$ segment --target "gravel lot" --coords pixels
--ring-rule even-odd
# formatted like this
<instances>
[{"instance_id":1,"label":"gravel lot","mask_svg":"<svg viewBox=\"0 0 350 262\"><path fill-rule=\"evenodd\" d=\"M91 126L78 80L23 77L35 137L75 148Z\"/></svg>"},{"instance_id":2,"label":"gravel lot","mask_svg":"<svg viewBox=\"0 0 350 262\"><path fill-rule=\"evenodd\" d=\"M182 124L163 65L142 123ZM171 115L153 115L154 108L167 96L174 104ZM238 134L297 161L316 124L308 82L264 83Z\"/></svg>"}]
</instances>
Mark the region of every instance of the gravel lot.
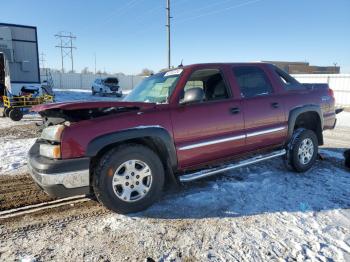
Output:
<instances>
[{"instance_id":1,"label":"gravel lot","mask_svg":"<svg viewBox=\"0 0 350 262\"><path fill-rule=\"evenodd\" d=\"M325 145L320 151L325 160L319 160L311 170L304 174L296 174L286 170L282 160L273 160L208 179L185 185L176 192L166 192L160 202L144 212L126 216L112 213L93 200L83 203L58 208L20 217L0 221L0 261L24 260L29 261L143 261L152 259L156 261L342 261L350 261L350 172L343 167L343 150L350 147L350 113L339 114L339 123L335 130L325 132ZM0 210L48 200L48 197L38 190L25 173L25 157L27 146L37 134L35 130L30 131L18 124L11 126L11 132L0 138L0 143L9 143L0 149ZM5 119L0 119L0 130L4 130L8 125ZM15 152L15 157L7 152Z\"/></svg>"}]
</instances>

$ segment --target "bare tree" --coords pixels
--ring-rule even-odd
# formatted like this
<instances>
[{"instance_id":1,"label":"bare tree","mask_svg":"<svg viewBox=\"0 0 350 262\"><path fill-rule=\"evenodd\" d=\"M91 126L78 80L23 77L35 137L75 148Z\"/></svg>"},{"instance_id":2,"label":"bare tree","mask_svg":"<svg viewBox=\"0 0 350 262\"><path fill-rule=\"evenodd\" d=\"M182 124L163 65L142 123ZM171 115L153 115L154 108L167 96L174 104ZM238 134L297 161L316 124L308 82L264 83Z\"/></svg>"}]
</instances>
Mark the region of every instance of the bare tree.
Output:
<instances>
[{"instance_id":1,"label":"bare tree","mask_svg":"<svg viewBox=\"0 0 350 262\"><path fill-rule=\"evenodd\" d=\"M88 67L84 67L81 71L81 74L92 74L92 72L88 70L90 69Z\"/></svg>"},{"instance_id":2,"label":"bare tree","mask_svg":"<svg viewBox=\"0 0 350 262\"><path fill-rule=\"evenodd\" d=\"M154 72L154 71L150 69L146 68L144 68L141 73L137 74L140 76L149 76L155 73Z\"/></svg>"}]
</instances>

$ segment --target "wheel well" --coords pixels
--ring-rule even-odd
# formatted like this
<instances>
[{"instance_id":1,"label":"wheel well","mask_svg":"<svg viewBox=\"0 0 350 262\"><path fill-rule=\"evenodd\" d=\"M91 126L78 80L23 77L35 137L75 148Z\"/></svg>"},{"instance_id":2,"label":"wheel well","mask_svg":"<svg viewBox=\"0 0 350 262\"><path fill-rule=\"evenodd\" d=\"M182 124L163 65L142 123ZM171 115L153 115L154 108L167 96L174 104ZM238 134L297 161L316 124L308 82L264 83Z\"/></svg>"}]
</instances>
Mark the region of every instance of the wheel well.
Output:
<instances>
[{"instance_id":1,"label":"wheel well","mask_svg":"<svg viewBox=\"0 0 350 262\"><path fill-rule=\"evenodd\" d=\"M166 146L161 140L153 137L144 137L142 138L130 139L122 141L108 145L100 150L97 155L91 158L90 165L90 171L94 170L96 165L97 165L99 160L104 154L110 150L123 144L137 144L145 146L149 148L156 153L159 157L163 165L165 172L166 184L170 184L170 183L174 182L175 177L173 173L174 171L171 165L169 160L170 158L167 151ZM90 182L92 182L93 173L90 173Z\"/></svg>"},{"instance_id":2,"label":"wheel well","mask_svg":"<svg viewBox=\"0 0 350 262\"><path fill-rule=\"evenodd\" d=\"M317 112L304 112L306 113L301 113L297 118L295 122L294 129L295 130L299 128L305 128L314 131L318 139L318 141L319 145L323 145L323 137L322 130L321 121L320 117Z\"/></svg>"}]
</instances>

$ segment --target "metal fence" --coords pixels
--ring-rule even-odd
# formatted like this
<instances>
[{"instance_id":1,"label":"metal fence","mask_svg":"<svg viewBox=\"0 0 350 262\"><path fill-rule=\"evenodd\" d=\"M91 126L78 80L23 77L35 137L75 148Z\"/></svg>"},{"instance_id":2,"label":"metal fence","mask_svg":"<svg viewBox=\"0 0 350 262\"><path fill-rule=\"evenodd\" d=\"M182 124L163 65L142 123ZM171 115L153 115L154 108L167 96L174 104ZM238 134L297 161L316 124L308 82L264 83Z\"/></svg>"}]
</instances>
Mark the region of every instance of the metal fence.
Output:
<instances>
[{"instance_id":1,"label":"metal fence","mask_svg":"<svg viewBox=\"0 0 350 262\"><path fill-rule=\"evenodd\" d=\"M299 82L304 83L328 83L330 87L334 92L335 97L336 101L336 104L340 106L350 106L350 74L296 74L292 76L297 79Z\"/></svg>"},{"instance_id":2,"label":"metal fence","mask_svg":"<svg viewBox=\"0 0 350 262\"><path fill-rule=\"evenodd\" d=\"M117 77L119 80L119 85L125 90L130 90L134 88L144 77L143 76L125 75L121 74L109 75L88 74L72 73L67 73L51 72L54 88L67 89L91 89L92 83L96 78L113 77Z\"/></svg>"}]
</instances>

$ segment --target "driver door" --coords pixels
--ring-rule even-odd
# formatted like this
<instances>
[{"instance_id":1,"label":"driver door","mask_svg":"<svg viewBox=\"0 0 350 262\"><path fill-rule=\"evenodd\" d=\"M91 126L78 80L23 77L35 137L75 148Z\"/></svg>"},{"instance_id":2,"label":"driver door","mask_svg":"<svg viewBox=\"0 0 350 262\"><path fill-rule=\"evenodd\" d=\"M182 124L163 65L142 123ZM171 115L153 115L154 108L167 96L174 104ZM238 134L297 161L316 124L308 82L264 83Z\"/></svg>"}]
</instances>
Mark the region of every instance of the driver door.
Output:
<instances>
[{"instance_id":1,"label":"driver door","mask_svg":"<svg viewBox=\"0 0 350 262\"><path fill-rule=\"evenodd\" d=\"M204 68L193 71L184 87L184 92L191 88L202 88L205 95L204 101L185 104L179 102L178 106L171 111L171 115L173 126L174 137L177 153L180 168L189 168L204 165L214 160L226 158L243 151L245 140L243 115L241 101L232 97L232 93L223 73L220 68Z\"/></svg>"}]
</instances>

